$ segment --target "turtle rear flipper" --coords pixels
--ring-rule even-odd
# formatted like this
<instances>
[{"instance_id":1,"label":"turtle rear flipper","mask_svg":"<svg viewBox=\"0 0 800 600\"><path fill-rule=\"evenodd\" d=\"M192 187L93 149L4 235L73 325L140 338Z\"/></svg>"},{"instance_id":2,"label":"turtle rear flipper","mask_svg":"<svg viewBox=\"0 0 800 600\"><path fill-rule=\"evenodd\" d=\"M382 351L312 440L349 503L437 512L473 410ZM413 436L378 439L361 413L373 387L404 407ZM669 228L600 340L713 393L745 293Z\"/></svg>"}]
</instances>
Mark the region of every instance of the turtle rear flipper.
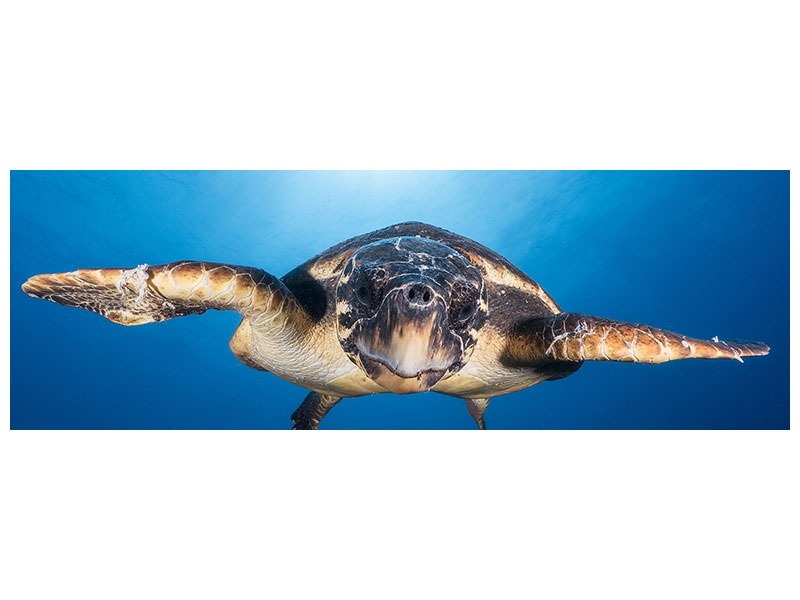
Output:
<instances>
[{"instance_id":1,"label":"turtle rear flipper","mask_svg":"<svg viewBox=\"0 0 800 600\"><path fill-rule=\"evenodd\" d=\"M297 430L317 430L321 421L327 414L342 398L337 396L322 394L315 392L310 392L298 409L292 414L291 419L293 423L292 429Z\"/></svg>"},{"instance_id":2,"label":"turtle rear flipper","mask_svg":"<svg viewBox=\"0 0 800 600\"><path fill-rule=\"evenodd\" d=\"M484 414L489 404L490 398L472 399L466 398L465 402L469 413L475 421L479 429L486 430L486 426L484 418Z\"/></svg>"},{"instance_id":3,"label":"turtle rear flipper","mask_svg":"<svg viewBox=\"0 0 800 600\"><path fill-rule=\"evenodd\" d=\"M757 342L729 341L716 339L701 340L644 325L629 323L574 313L561 313L552 317L531 320L522 324L512 333L509 351L515 359L529 362L550 360L578 362L587 360L632 362L656 364L672 360L695 358L713 359L722 358L742 361L743 357L767 355L770 349L767 345Z\"/></svg>"}]
</instances>

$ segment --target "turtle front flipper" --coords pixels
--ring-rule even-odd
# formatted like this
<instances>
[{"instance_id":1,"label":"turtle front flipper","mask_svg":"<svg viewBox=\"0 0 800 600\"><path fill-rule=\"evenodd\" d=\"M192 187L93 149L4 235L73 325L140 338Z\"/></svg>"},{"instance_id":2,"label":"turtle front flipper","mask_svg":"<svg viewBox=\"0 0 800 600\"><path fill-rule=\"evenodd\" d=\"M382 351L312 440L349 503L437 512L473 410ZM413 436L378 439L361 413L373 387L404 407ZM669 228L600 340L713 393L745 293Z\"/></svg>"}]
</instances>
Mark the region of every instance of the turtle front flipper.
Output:
<instances>
[{"instance_id":1,"label":"turtle front flipper","mask_svg":"<svg viewBox=\"0 0 800 600\"><path fill-rule=\"evenodd\" d=\"M719 358L734 359L742 362L743 357L768 355L769 347L763 343L743 341L701 340L644 325L629 323L574 313L561 313L550 317L527 321L517 326L511 335L508 350L513 359L528 362L552 360L578 362L587 360L647 363L660 363L672 360L695 358L714 359Z\"/></svg>"},{"instance_id":2,"label":"turtle front flipper","mask_svg":"<svg viewBox=\"0 0 800 600\"><path fill-rule=\"evenodd\" d=\"M204 262L183 261L157 266L142 265L133 269L81 269L67 273L36 275L23 284L22 290L32 296L93 311L116 323L130 326L162 321L186 315L201 314L208 310L235 310L245 317L230 342L230 349L244 364L263 371L274 363L281 365L281 357L275 358L277 348L303 348L302 340L312 321L307 312L300 306L291 292L280 280L260 269ZM264 361L271 358L272 362L266 365Z\"/></svg>"},{"instance_id":3,"label":"turtle front flipper","mask_svg":"<svg viewBox=\"0 0 800 600\"><path fill-rule=\"evenodd\" d=\"M205 262L183 261L155 266L141 265L132 269L81 269L66 273L35 275L22 285L22 290L29 295L62 304L86 309L95 312L116 323L124 325L136 325L167 320L175 317L202 313L209 309L222 310L235 310L244 316L254 319L271 318L281 312L301 319L304 313L290 292L280 280L260 269Z\"/></svg>"},{"instance_id":4,"label":"turtle front flipper","mask_svg":"<svg viewBox=\"0 0 800 600\"><path fill-rule=\"evenodd\" d=\"M310 392L298 409L291 416L294 430L315 430L319 428L319 423L326 415L342 398L335 396L322 394L315 392Z\"/></svg>"}]
</instances>

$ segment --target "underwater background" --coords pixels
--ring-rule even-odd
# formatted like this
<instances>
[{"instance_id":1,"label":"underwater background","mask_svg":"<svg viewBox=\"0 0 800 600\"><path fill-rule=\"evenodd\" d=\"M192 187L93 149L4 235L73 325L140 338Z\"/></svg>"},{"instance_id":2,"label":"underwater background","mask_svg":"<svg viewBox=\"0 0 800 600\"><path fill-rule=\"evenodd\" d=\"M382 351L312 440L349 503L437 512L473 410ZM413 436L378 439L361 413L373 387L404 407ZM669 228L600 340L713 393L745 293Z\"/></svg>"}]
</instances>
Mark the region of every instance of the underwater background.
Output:
<instances>
[{"instance_id":1,"label":"underwater background","mask_svg":"<svg viewBox=\"0 0 800 600\"><path fill-rule=\"evenodd\" d=\"M131 267L189 259L259 267L279 276L323 250L347 238L402 221L420 220L467 236L499 252L544 287L563 310L643 323L694 337L762 341L771 346L770 356L744 360L682 360L659 365L587 362L572 376L493 399L485 416L489 429L789 428L789 172L783 171L418 172L15 171L11 173L11 429L289 429L291 415L308 392L275 376L245 367L227 348L241 317L232 311L206 313L138 327L118 326L93 313L27 297L19 287L30 275L93 267ZM462 400L431 392L404 396L386 394L342 400L324 419L321 429L475 429Z\"/></svg>"}]
</instances>

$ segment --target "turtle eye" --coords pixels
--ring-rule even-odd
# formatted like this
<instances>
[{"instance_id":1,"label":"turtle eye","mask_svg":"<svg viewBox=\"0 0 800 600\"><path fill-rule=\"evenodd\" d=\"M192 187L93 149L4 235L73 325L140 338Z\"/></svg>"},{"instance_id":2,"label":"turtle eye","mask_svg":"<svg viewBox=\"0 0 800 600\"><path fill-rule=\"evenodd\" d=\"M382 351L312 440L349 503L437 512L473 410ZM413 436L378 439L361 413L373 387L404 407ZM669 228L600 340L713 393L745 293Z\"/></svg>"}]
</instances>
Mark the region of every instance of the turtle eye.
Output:
<instances>
[{"instance_id":1,"label":"turtle eye","mask_svg":"<svg viewBox=\"0 0 800 600\"><path fill-rule=\"evenodd\" d=\"M363 270L354 284L354 293L358 302L365 307L370 308L377 308L381 297L386 277L386 273L384 269L375 267Z\"/></svg>"},{"instance_id":2,"label":"turtle eye","mask_svg":"<svg viewBox=\"0 0 800 600\"><path fill-rule=\"evenodd\" d=\"M473 302L469 302L461 307L457 314L457 318L459 321L463 321L471 317L474 312L476 308L476 304Z\"/></svg>"},{"instance_id":3,"label":"turtle eye","mask_svg":"<svg viewBox=\"0 0 800 600\"><path fill-rule=\"evenodd\" d=\"M459 286L454 289L451 304L449 311L449 318L452 326L459 329L464 328L475 314L477 309L478 293L475 289L470 286Z\"/></svg>"},{"instance_id":4,"label":"turtle eye","mask_svg":"<svg viewBox=\"0 0 800 600\"><path fill-rule=\"evenodd\" d=\"M356 296L359 301L366 305L370 304L370 293L369 288L364 281L357 286L356 291Z\"/></svg>"}]
</instances>

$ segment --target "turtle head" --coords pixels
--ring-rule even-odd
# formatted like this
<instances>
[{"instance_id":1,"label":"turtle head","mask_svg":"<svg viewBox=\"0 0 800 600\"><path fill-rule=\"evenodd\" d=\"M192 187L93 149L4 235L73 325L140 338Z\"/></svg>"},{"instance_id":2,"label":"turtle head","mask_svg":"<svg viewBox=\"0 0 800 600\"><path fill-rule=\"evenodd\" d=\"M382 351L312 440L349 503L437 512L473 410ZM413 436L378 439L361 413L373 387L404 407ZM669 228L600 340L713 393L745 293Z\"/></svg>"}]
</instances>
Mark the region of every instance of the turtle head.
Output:
<instances>
[{"instance_id":1,"label":"turtle head","mask_svg":"<svg viewBox=\"0 0 800 600\"><path fill-rule=\"evenodd\" d=\"M487 312L487 290L481 273L459 253L448 246L428 239L415 237L397 237L378 241L362 247L350 257L341 272L336 292L337 332L341 346L349 358L369 377L388 391L400 394L427 391L445 376L455 373L469 360Z\"/></svg>"}]
</instances>

